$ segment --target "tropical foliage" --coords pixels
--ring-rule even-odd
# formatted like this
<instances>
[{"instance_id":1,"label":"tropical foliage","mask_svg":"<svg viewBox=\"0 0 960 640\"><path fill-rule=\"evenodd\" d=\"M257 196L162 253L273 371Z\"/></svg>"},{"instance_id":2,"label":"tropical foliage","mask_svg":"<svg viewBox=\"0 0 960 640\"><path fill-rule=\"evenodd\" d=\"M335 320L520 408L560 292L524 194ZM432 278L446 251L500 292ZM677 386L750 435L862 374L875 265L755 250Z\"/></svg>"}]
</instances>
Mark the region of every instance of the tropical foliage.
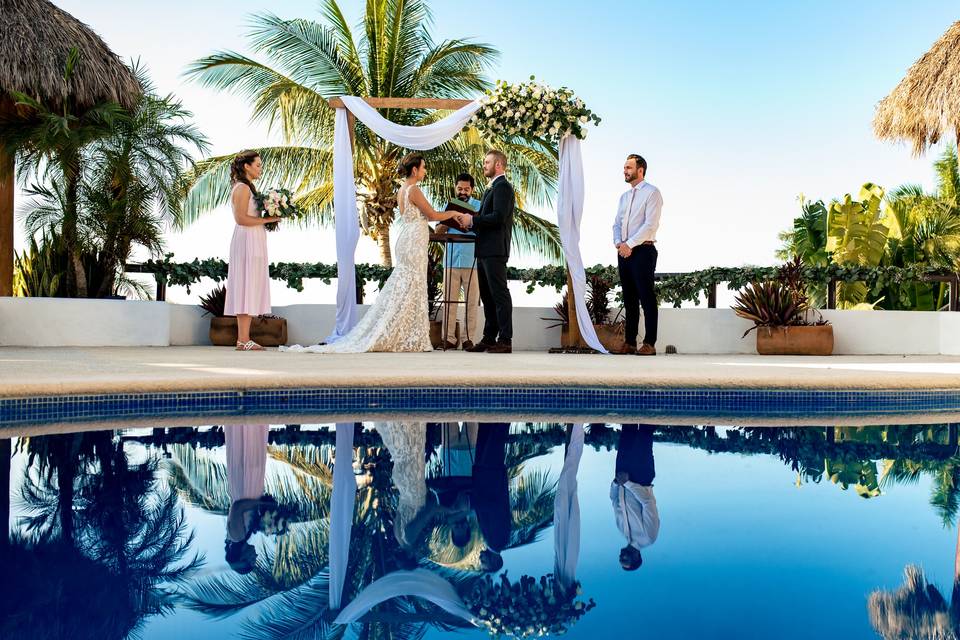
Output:
<instances>
[{"instance_id":1,"label":"tropical foliage","mask_svg":"<svg viewBox=\"0 0 960 640\"><path fill-rule=\"evenodd\" d=\"M341 95L401 98L472 98L491 87L484 73L499 55L492 46L458 38L436 42L431 34L432 16L426 0L367 0L361 25L351 29L338 0L321 0L321 20L285 19L266 13L253 16L247 43L257 57L250 57L231 51L220 51L194 62L186 73L201 85L241 96L252 105L252 118L282 135L283 144L259 149L264 163L263 183L288 185L296 196L295 203L321 224L332 225L332 154L334 111L326 100ZM445 200L458 174L466 171L479 178L485 152L493 143L507 154L518 201L514 232L514 243L521 251L533 251L554 262L562 258L557 227L527 212L532 208L548 205L557 182L557 152L554 145L514 137L492 139L473 125L451 141L424 153L429 171L424 187L436 200ZM379 244L383 266L391 266L390 227L396 211L397 164L406 151L376 135L360 123L354 129L355 167L362 230ZM200 161L183 184L184 204L177 224L187 226L203 213L227 202L229 191L229 166L234 153ZM425 125L437 119L439 114L425 109L386 109L382 115L399 125Z\"/></svg>"},{"instance_id":2,"label":"tropical foliage","mask_svg":"<svg viewBox=\"0 0 960 640\"><path fill-rule=\"evenodd\" d=\"M30 256L65 251L67 260L65 272L40 273L39 268L56 268L56 261L48 260L28 264L22 255L21 264L35 278L48 280L47 293L74 297L109 297L130 283L123 276L123 265L137 246L156 257L162 254L162 238L166 219L175 218L180 171L192 162L190 150L205 151L206 139L188 122L191 114L172 96L158 96L143 66L132 67L143 92L130 110L108 103L79 114L53 112L37 101L21 96L21 103L32 116L0 125L0 137L19 150L21 177L35 180L26 190L33 199L26 209L24 224L29 237L39 237L38 253L31 249ZM21 292L43 291L35 286ZM98 278L91 283L91 270ZM43 247L46 242L53 243L50 249Z\"/></svg>"},{"instance_id":3,"label":"tropical foliage","mask_svg":"<svg viewBox=\"0 0 960 640\"><path fill-rule=\"evenodd\" d=\"M856 199L849 194L826 206L822 201L810 202L801 198L801 215L794 220L793 228L780 236L784 244L779 254L782 258L799 254L809 266L836 265L883 268L912 269L929 274L960 271L960 203L957 198L960 176L956 148L950 145L934 165L938 186L932 194L917 185L904 185L888 193L874 184L865 184ZM948 284L918 280L877 283L848 281L838 288L838 306L851 307L865 303L886 309L937 310L947 304ZM812 282L811 298L822 302L823 289Z\"/></svg>"}]
</instances>

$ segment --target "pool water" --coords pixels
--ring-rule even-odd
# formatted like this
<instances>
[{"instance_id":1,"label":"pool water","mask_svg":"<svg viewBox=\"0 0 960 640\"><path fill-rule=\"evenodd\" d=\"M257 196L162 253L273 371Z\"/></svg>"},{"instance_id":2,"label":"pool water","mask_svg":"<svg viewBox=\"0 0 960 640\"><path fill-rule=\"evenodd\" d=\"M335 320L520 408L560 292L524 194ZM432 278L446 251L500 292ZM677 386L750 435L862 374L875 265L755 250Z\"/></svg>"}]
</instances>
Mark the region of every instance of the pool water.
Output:
<instances>
[{"instance_id":1,"label":"pool water","mask_svg":"<svg viewBox=\"0 0 960 640\"><path fill-rule=\"evenodd\" d=\"M1 440L3 515L9 520L0 590L0 638L140 638L162 640L229 638L425 637L558 634L576 638L894 638L954 637L960 617L950 606L960 566L957 521L960 504L960 457L957 425L822 428L519 423L393 423L199 426L72 433Z\"/></svg>"}]
</instances>

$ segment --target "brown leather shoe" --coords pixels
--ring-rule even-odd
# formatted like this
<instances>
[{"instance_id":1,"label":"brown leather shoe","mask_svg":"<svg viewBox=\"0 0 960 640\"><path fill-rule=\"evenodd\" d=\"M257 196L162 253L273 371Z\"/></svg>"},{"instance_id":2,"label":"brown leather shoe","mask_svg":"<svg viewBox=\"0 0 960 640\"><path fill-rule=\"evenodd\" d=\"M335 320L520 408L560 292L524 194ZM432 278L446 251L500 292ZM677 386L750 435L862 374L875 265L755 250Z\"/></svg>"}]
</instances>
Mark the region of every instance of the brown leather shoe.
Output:
<instances>
[{"instance_id":1,"label":"brown leather shoe","mask_svg":"<svg viewBox=\"0 0 960 640\"><path fill-rule=\"evenodd\" d=\"M637 349L635 345L632 345L628 343L624 343L624 345L615 353L625 355L632 355L637 353Z\"/></svg>"},{"instance_id":2,"label":"brown leather shoe","mask_svg":"<svg viewBox=\"0 0 960 640\"><path fill-rule=\"evenodd\" d=\"M453 342L447 341L445 341L444 345L444 349L447 350L457 350L457 344Z\"/></svg>"},{"instance_id":3,"label":"brown leather shoe","mask_svg":"<svg viewBox=\"0 0 960 640\"><path fill-rule=\"evenodd\" d=\"M512 353L512 343L499 342L496 344L488 347L487 352L490 353L498 353L496 354L505 353L507 354Z\"/></svg>"},{"instance_id":4,"label":"brown leather shoe","mask_svg":"<svg viewBox=\"0 0 960 640\"><path fill-rule=\"evenodd\" d=\"M473 348L474 344L471 340L467 340L463 342L462 347L463 350L468 351Z\"/></svg>"},{"instance_id":5,"label":"brown leather shoe","mask_svg":"<svg viewBox=\"0 0 960 640\"><path fill-rule=\"evenodd\" d=\"M475 353L482 352L486 352L492 345L483 341L481 341L468 349L466 351Z\"/></svg>"},{"instance_id":6,"label":"brown leather shoe","mask_svg":"<svg viewBox=\"0 0 960 640\"><path fill-rule=\"evenodd\" d=\"M656 356L657 352L654 346L644 343L636 350L636 355L645 356Z\"/></svg>"}]
</instances>

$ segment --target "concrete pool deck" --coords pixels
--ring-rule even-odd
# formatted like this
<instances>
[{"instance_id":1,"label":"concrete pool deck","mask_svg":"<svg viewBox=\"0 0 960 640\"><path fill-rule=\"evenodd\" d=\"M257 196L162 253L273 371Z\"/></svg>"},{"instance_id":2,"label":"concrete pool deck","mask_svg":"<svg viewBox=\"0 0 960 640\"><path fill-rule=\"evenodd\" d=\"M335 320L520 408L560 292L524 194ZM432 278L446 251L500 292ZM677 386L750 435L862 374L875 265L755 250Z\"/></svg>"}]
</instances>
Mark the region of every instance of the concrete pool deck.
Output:
<instances>
[{"instance_id":1,"label":"concrete pool deck","mask_svg":"<svg viewBox=\"0 0 960 640\"><path fill-rule=\"evenodd\" d=\"M914 389L960 389L960 356L871 356L781 357L749 355L659 355L655 357L550 354L537 352L519 352L507 355L469 354L461 351L412 354L364 354L332 355L237 352L228 348L206 347L74 348L34 348L0 347L0 398L99 393L387 386L587 386L891 390Z\"/></svg>"}]
</instances>

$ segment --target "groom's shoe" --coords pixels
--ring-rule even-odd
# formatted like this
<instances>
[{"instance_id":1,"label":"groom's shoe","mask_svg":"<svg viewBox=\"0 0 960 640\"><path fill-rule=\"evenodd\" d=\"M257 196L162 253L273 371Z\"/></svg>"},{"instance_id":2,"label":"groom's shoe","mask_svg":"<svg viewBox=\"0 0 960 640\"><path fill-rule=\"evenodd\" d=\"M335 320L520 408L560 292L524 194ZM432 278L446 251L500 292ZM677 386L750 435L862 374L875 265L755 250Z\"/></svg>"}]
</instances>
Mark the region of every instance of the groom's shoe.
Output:
<instances>
[{"instance_id":1,"label":"groom's shoe","mask_svg":"<svg viewBox=\"0 0 960 640\"><path fill-rule=\"evenodd\" d=\"M636 354L642 356L655 356L657 353L655 347L646 343L644 343L637 349Z\"/></svg>"},{"instance_id":2,"label":"groom's shoe","mask_svg":"<svg viewBox=\"0 0 960 640\"><path fill-rule=\"evenodd\" d=\"M487 350L488 353L512 353L512 344L509 342L498 341L495 345L490 346Z\"/></svg>"},{"instance_id":3,"label":"groom's shoe","mask_svg":"<svg viewBox=\"0 0 960 640\"><path fill-rule=\"evenodd\" d=\"M618 354L625 355L633 355L637 353L637 349L635 345L629 343L625 343L617 352Z\"/></svg>"},{"instance_id":4,"label":"groom's shoe","mask_svg":"<svg viewBox=\"0 0 960 640\"><path fill-rule=\"evenodd\" d=\"M488 351L494 344L481 340L480 342L466 349L466 351L475 353Z\"/></svg>"},{"instance_id":5,"label":"groom's shoe","mask_svg":"<svg viewBox=\"0 0 960 640\"><path fill-rule=\"evenodd\" d=\"M462 343L462 349L466 351L470 351L474 346L473 342L469 340L467 340Z\"/></svg>"}]
</instances>

